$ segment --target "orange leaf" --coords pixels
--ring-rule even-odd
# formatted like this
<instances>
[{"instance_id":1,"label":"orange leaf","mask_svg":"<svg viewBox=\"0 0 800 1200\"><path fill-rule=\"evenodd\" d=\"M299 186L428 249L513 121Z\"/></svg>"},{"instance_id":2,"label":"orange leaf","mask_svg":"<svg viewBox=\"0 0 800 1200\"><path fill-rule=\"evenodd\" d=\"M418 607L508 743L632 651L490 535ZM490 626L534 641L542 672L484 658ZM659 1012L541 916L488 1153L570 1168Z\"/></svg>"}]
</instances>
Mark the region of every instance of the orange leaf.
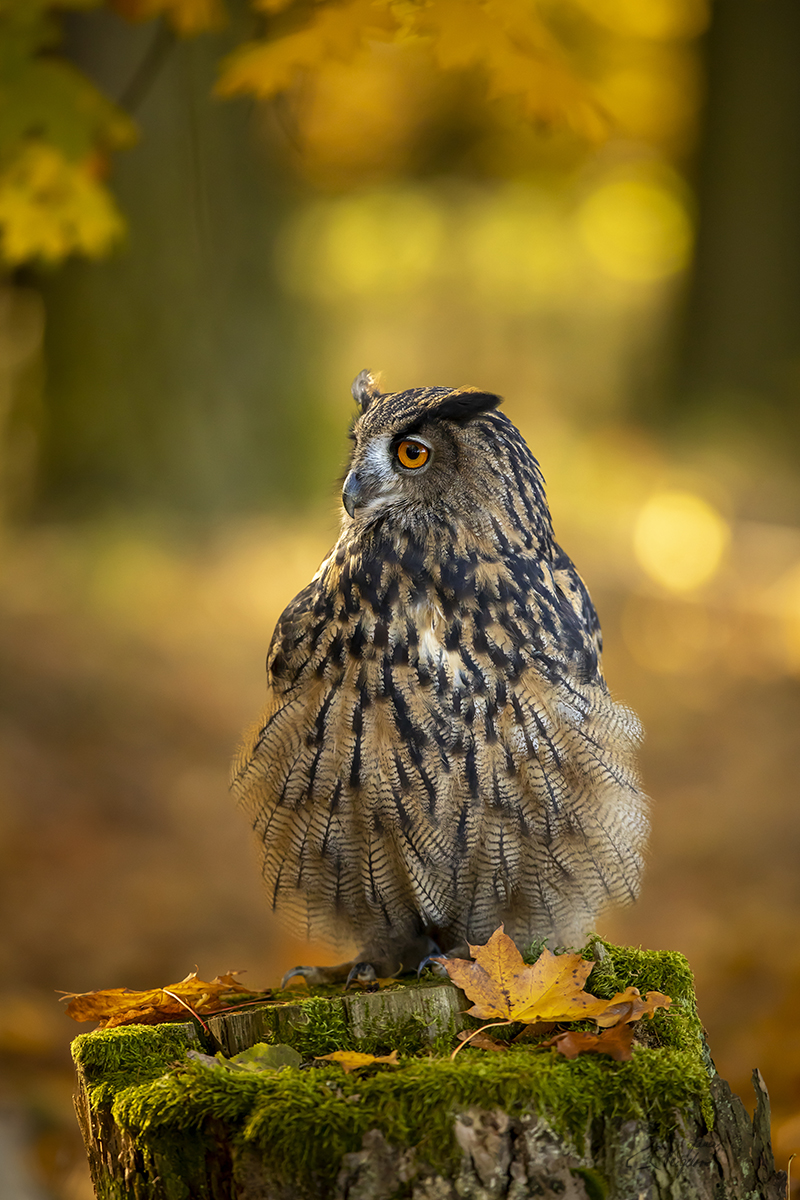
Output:
<instances>
[{"instance_id":1,"label":"orange leaf","mask_svg":"<svg viewBox=\"0 0 800 1200\"><path fill-rule=\"evenodd\" d=\"M338 1051L325 1055L316 1056L317 1060L322 1060L336 1062L348 1073L376 1064L383 1064L391 1066L399 1066L398 1053L396 1049L387 1056L374 1056L370 1054L353 1051Z\"/></svg>"},{"instance_id":2,"label":"orange leaf","mask_svg":"<svg viewBox=\"0 0 800 1200\"><path fill-rule=\"evenodd\" d=\"M621 1023L599 1034L572 1030L560 1033L548 1041L541 1043L540 1048L552 1047L569 1059L575 1059L580 1053L598 1053L608 1055L616 1061L627 1061L631 1059L634 1030L630 1024Z\"/></svg>"},{"instance_id":3,"label":"orange leaf","mask_svg":"<svg viewBox=\"0 0 800 1200\"><path fill-rule=\"evenodd\" d=\"M256 993L240 984L235 977L240 972L231 972L209 981L199 980L196 970L178 983L145 991L139 991L123 988L99 990L82 994L66 994L63 998L68 1000L65 1012L76 1021L99 1020L103 1029L129 1023L156 1023L172 1017L185 1016L187 1007L197 1013L212 1013L224 1007L222 998L241 993L269 997L270 992Z\"/></svg>"},{"instance_id":4,"label":"orange leaf","mask_svg":"<svg viewBox=\"0 0 800 1200\"><path fill-rule=\"evenodd\" d=\"M604 1012L594 1018L599 1026L604 1028L620 1024L625 1024L637 1021L646 1016L652 1019L657 1008L669 1008L672 998L657 992L648 992L643 999L638 989L630 986L624 993L619 993L607 1002L608 1006Z\"/></svg>"}]
</instances>

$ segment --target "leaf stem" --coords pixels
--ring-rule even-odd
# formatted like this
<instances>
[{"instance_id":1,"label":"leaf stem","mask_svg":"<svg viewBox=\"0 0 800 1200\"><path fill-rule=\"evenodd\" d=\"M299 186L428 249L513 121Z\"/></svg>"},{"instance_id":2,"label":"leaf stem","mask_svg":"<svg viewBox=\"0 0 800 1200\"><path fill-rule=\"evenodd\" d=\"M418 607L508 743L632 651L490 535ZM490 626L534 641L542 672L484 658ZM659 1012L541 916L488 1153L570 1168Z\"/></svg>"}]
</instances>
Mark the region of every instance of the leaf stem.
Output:
<instances>
[{"instance_id":1,"label":"leaf stem","mask_svg":"<svg viewBox=\"0 0 800 1200\"><path fill-rule=\"evenodd\" d=\"M474 1036L488 1028L502 1026L506 1026L518 1023L516 1020L505 1020L503 1021L493 1022L485 1024L474 1030L465 1038L460 1043L451 1054L451 1061L454 1060L458 1052L471 1041Z\"/></svg>"}]
</instances>

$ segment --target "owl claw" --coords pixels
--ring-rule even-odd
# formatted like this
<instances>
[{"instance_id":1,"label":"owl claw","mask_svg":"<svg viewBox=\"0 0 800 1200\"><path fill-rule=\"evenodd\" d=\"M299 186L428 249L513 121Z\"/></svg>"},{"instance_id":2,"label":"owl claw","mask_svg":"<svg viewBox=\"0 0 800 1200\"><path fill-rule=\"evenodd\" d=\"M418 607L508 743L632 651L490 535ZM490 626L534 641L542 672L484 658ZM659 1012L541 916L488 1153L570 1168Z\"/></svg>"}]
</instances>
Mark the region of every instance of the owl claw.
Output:
<instances>
[{"instance_id":1,"label":"owl claw","mask_svg":"<svg viewBox=\"0 0 800 1200\"><path fill-rule=\"evenodd\" d=\"M352 967L348 974L344 990L348 990L352 984L357 983L361 984L369 989L377 985L378 976L374 967L371 963L365 962L356 962Z\"/></svg>"},{"instance_id":2,"label":"owl claw","mask_svg":"<svg viewBox=\"0 0 800 1200\"><path fill-rule=\"evenodd\" d=\"M434 952L424 957L419 963L416 970L417 978L419 980L423 971L427 968L432 970L436 976L446 977L447 973L439 959L444 956L438 947L434 947Z\"/></svg>"},{"instance_id":3,"label":"owl claw","mask_svg":"<svg viewBox=\"0 0 800 1200\"><path fill-rule=\"evenodd\" d=\"M281 989L286 989L289 982L294 978L303 978L309 986L317 986L329 984L331 981L328 969L321 967L298 966L285 973L281 982Z\"/></svg>"}]
</instances>

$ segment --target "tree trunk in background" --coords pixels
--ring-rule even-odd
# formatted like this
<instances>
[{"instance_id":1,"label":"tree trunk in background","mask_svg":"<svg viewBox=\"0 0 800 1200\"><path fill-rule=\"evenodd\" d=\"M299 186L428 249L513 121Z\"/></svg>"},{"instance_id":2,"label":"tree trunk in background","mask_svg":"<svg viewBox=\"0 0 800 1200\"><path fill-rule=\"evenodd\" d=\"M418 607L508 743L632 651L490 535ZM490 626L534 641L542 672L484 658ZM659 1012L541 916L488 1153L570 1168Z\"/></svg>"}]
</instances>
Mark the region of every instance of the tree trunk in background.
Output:
<instances>
[{"instance_id":1,"label":"tree trunk in background","mask_svg":"<svg viewBox=\"0 0 800 1200\"><path fill-rule=\"evenodd\" d=\"M708 97L698 182L700 217L696 261L687 301L677 387L673 399L677 416L699 422L735 419L749 429L787 439L800 428L800 59L800 4L795 0L717 0L708 41Z\"/></svg>"},{"instance_id":2,"label":"tree trunk in background","mask_svg":"<svg viewBox=\"0 0 800 1200\"><path fill-rule=\"evenodd\" d=\"M128 244L105 262L70 261L44 283L48 320L45 348L48 376L42 498L59 512L90 511L110 505L217 512L309 496L333 471L320 471L313 440L324 446L325 410L308 397L313 329L282 291L275 270L274 237L291 200L285 174L271 159L266 137L259 138L260 114L249 101L222 101L211 96L220 58L248 33L246 6L238 4L233 22L219 34L174 41L134 107L142 138L133 149L114 156L112 186L129 223ZM70 15L63 50L113 99L123 95L159 33L158 23L131 26L106 11Z\"/></svg>"}]
</instances>

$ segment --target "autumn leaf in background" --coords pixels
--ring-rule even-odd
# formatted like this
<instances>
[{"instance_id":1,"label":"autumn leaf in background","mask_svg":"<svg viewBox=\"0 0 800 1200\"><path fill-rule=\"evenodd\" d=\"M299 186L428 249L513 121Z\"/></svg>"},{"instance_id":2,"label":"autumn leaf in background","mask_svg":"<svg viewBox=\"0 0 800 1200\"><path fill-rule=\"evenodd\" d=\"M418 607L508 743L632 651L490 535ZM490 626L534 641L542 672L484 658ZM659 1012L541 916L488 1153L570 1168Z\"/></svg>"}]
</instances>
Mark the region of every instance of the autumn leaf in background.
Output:
<instances>
[{"instance_id":1,"label":"autumn leaf in background","mask_svg":"<svg viewBox=\"0 0 800 1200\"><path fill-rule=\"evenodd\" d=\"M45 263L58 263L70 254L80 253L92 258L105 254L124 234L125 225L110 193L93 175L91 160L70 161L58 148L39 139L32 139L20 147L0 173L0 257L10 266L37 259Z\"/></svg>"},{"instance_id":2,"label":"autumn leaf in background","mask_svg":"<svg viewBox=\"0 0 800 1200\"><path fill-rule=\"evenodd\" d=\"M270 999L271 991L255 992L241 985L236 978L237 972L230 972L211 981L200 980L196 972L192 972L183 980L178 983L145 991L136 991L124 988L107 989L80 994L65 994L66 1013L76 1021L98 1020L102 1029L133 1023L145 1024L158 1023L186 1015L187 1011L196 1015L207 1015L227 1009L242 995L262 999Z\"/></svg>"},{"instance_id":3,"label":"autumn leaf in background","mask_svg":"<svg viewBox=\"0 0 800 1200\"><path fill-rule=\"evenodd\" d=\"M439 958L435 960L444 967L453 983L460 987L474 1003L468 1011L469 1015L496 1025L515 1023L562 1022L592 1019L601 1027L625 1025L646 1016L651 1017L659 1007L668 1008L672 999L658 992L649 992L645 998L633 986L607 1000L597 998L584 990L584 985L595 964L578 954L555 955L545 948L534 964L526 965L513 940L505 934L502 925L483 946L469 946L474 960ZM477 1033L466 1037L454 1053L477 1037Z\"/></svg>"}]
</instances>

